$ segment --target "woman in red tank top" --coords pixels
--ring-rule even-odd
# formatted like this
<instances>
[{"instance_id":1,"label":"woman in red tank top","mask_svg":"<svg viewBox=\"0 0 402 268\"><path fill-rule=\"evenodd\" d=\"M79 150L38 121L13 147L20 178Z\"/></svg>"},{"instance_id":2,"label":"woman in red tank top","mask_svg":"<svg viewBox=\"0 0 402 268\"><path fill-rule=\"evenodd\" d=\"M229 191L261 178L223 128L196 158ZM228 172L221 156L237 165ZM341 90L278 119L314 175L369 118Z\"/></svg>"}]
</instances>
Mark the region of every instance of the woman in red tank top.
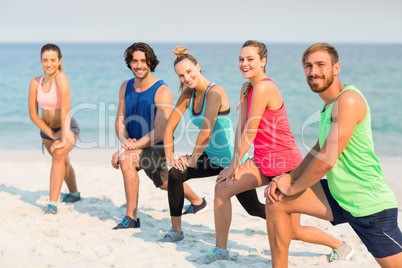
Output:
<instances>
[{"instance_id":1,"label":"woman in red tank top","mask_svg":"<svg viewBox=\"0 0 402 268\"><path fill-rule=\"evenodd\" d=\"M238 125L236 130L234 155L229 166L221 171L216 181L214 206L216 241L216 245L209 255L204 258L203 262L208 263L221 259L229 259L229 252L226 250L230 225L232 216L231 197L235 195L270 183L271 179L278 175L291 171L301 163L302 157L291 133L284 103L281 95L275 83L265 75L265 68L267 61L267 50L265 45L259 41L250 40L243 45L239 58L239 68L244 78L250 80L242 85L240 101ZM318 229L310 227L300 226L300 214L292 214L292 220L293 228L292 239L325 245L336 249L344 243L330 236ZM247 161L240 165L240 161L249 149L254 142L254 158Z\"/></svg>"}]
</instances>

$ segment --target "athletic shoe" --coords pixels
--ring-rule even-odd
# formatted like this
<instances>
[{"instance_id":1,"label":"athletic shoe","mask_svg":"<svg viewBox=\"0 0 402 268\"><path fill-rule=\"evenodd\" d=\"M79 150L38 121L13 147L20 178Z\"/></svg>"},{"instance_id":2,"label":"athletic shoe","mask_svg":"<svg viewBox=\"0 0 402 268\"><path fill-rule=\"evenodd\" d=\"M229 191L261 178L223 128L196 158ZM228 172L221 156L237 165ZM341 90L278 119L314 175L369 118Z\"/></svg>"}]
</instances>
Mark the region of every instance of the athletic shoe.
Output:
<instances>
[{"instance_id":1,"label":"athletic shoe","mask_svg":"<svg viewBox=\"0 0 402 268\"><path fill-rule=\"evenodd\" d=\"M168 242L172 243L177 242L183 240L184 236L183 232L182 231L180 235L178 232L176 232L175 228L171 228L169 232L167 232L163 238L158 240L158 242Z\"/></svg>"},{"instance_id":2,"label":"athletic shoe","mask_svg":"<svg viewBox=\"0 0 402 268\"><path fill-rule=\"evenodd\" d=\"M114 230L121 229L135 228L139 228L140 226L140 220L138 217L136 221L131 218L127 216L125 216L121 222L116 226L112 229Z\"/></svg>"},{"instance_id":3,"label":"athletic shoe","mask_svg":"<svg viewBox=\"0 0 402 268\"><path fill-rule=\"evenodd\" d=\"M44 214L45 213L46 214L55 214L53 215L57 214L58 210L56 206L50 204L46 205Z\"/></svg>"},{"instance_id":4,"label":"athletic shoe","mask_svg":"<svg viewBox=\"0 0 402 268\"><path fill-rule=\"evenodd\" d=\"M70 193L66 194L63 199L62 202L71 203L73 203L81 200L80 195L80 194L78 191L78 196L75 196Z\"/></svg>"},{"instance_id":5,"label":"athletic shoe","mask_svg":"<svg viewBox=\"0 0 402 268\"><path fill-rule=\"evenodd\" d=\"M188 214L195 214L201 210L205 208L206 208L207 204L206 199L205 201L205 197L204 196L202 204L195 206L197 205L191 205L193 204L188 205L183 213L183 215Z\"/></svg>"},{"instance_id":6,"label":"athletic shoe","mask_svg":"<svg viewBox=\"0 0 402 268\"><path fill-rule=\"evenodd\" d=\"M221 252L217 251L217 247L214 247L200 262L200 264L209 264L215 261L220 260L229 260L229 251L227 251L227 254L219 253Z\"/></svg>"},{"instance_id":7,"label":"athletic shoe","mask_svg":"<svg viewBox=\"0 0 402 268\"><path fill-rule=\"evenodd\" d=\"M344 247L343 247L339 249L332 249L332 251L329 257L329 262L331 262L337 260L346 260L350 259L354 252L354 249L344 242L345 243Z\"/></svg>"}]
</instances>

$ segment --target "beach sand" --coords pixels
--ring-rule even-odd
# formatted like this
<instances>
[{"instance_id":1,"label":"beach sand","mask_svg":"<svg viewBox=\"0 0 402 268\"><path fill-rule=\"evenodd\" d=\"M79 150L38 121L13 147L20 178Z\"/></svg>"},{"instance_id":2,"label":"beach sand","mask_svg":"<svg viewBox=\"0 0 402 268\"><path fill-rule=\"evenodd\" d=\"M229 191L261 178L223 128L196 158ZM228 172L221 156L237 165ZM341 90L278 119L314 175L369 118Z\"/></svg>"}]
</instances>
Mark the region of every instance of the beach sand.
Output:
<instances>
[{"instance_id":1,"label":"beach sand","mask_svg":"<svg viewBox=\"0 0 402 268\"><path fill-rule=\"evenodd\" d=\"M77 184L83 200L75 204L58 203L59 213L55 215L43 215L43 206L47 204L51 159L47 152L44 156L41 151L4 150L0 152L0 267L173 267L202 267L197 263L215 244L213 208L214 177L189 181L188 184L201 196L205 196L209 206L206 213L182 216L185 239L177 244L159 244L155 241L162 237L163 233L171 228L167 197L167 192L155 188L143 171L140 172L140 190L138 216L141 221L141 229L111 230L125 214L125 197L121 172L112 168L110 162L114 149L94 149L90 150L74 149L69 155L77 176ZM233 215L228 244L233 256L231 261L218 261L207 267L271 267L271 259L265 221L248 215L235 198L232 198ZM378 267L374 259L348 224L333 227L330 223L307 216L302 216L302 224L316 226L336 237L350 243L355 249L355 253L350 261L338 261L328 264L327 259L330 249L326 247L292 240L289 256L289 267ZM389 184L397 197L400 212L402 207L402 185L398 180L402 160L389 160L382 160L383 170ZM263 198L263 186L258 191L260 200L265 202ZM63 184L62 193L67 193L67 187ZM401 213L399 213L399 224L401 221Z\"/></svg>"}]
</instances>

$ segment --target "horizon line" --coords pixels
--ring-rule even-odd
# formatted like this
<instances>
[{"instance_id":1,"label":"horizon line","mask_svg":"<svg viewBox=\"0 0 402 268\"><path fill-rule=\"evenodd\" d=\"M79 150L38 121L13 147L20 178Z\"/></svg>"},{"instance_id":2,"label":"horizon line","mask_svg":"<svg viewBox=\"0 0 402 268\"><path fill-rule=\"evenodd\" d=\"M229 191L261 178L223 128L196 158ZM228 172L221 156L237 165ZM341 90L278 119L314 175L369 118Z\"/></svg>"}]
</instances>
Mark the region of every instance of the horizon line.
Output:
<instances>
[{"instance_id":1,"label":"horizon line","mask_svg":"<svg viewBox=\"0 0 402 268\"><path fill-rule=\"evenodd\" d=\"M213 41L210 42L206 41L84 41L80 42L72 41L61 41L51 42L29 41L0 41L0 45L8 45L19 44L17 45L26 44L38 44L49 43L72 44L123 44L128 43L141 42L159 44L174 44L178 43L191 44L241 44L245 41L219 41L221 42ZM328 42L326 43L342 45L344 44L347 45L402 45L402 41L388 42L373 41L369 42L362 42L364 41L356 42ZM275 41L267 42L261 41L261 42L269 44L303 45L316 43L318 42L295 42Z\"/></svg>"}]
</instances>

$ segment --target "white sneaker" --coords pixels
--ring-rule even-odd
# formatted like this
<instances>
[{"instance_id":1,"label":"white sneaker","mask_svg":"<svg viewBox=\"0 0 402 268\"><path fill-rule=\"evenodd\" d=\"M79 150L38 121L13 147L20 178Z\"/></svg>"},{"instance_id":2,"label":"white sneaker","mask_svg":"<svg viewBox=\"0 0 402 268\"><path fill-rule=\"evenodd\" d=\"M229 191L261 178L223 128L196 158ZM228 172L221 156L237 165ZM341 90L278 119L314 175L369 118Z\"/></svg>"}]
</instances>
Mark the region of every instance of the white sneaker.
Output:
<instances>
[{"instance_id":1,"label":"white sneaker","mask_svg":"<svg viewBox=\"0 0 402 268\"><path fill-rule=\"evenodd\" d=\"M345 246L340 249L332 249L332 251L329 257L329 262L331 262L337 260L349 260L352 256L354 252L354 249L345 242L344 241Z\"/></svg>"},{"instance_id":2,"label":"white sneaker","mask_svg":"<svg viewBox=\"0 0 402 268\"><path fill-rule=\"evenodd\" d=\"M165 234L165 236L161 239L158 240L158 242L168 242L172 243L180 241L184 239L184 235L182 231L180 235L178 232L176 232L175 228L171 228L171 230Z\"/></svg>"},{"instance_id":3,"label":"white sneaker","mask_svg":"<svg viewBox=\"0 0 402 268\"><path fill-rule=\"evenodd\" d=\"M229 260L229 251L227 251L227 254L219 253L221 252L217 251L217 247L214 247L200 262L200 264L209 264L215 261L220 260Z\"/></svg>"}]
</instances>

